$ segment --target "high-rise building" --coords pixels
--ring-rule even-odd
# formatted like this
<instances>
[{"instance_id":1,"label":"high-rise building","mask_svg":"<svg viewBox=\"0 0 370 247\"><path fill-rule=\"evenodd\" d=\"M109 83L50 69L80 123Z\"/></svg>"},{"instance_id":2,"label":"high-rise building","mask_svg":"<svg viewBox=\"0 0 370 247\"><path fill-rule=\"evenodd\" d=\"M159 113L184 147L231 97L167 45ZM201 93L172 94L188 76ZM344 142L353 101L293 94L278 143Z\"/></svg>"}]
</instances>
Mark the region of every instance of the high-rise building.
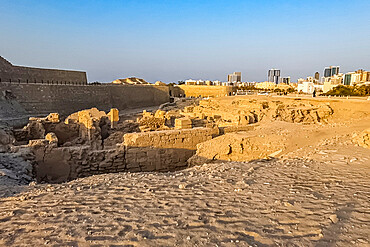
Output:
<instances>
[{"instance_id":1,"label":"high-rise building","mask_svg":"<svg viewBox=\"0 0 370 247\"><path fill-rule=\"evenodd\" d=\"M280 81L280 70L276 69L270 69L268 72L268 81L271 82L275 82L273 83L278 84Z\"/></svg>"},{"instance_id":2,"label":"high-rise building","mask_svg":"<svg viewBox=\"0 0 370 247\"><path fill-rule=\"evenodd\" d=\"M344 85L351 85L351 73L348 73L344 75Z\"/></svg>"},{"instance_id":3,"label":"high-rise building","mask_svg":"<svg viewBox=\"0 0 370 247\"><path fill-rule=\"evenodd\" d=\"M228 82L232 83L241 82L241 72L235 72L231 74L228 74Z\"/></svg>"},{"instance_id":4,"label":"high-rise building","mask_svg":"<svg viewBox=\"0 0 370 247\"><path fill-rule=\"evenodd\" d=\"M368 71L364 71L362 74L362 76L361 81L364 82L369 82L370 80L370 72Z\"/></svg>"},{"instance_id":5,"label":"high-rise building","mask_svg":"<svg viewBox=\"0 0 370 247\"><path fill-rule=\"evenodd\" d=\"M314 77L318 82L320 78L320 76L319 71L318 73L317 71L314 75Z\"/></svg>"},{"instance_id":6,"label":"high-rise building","mask_svg":"<svg viewBox=\"0 0 370 247\"><path fill-rule=\"evenodd\" d=\"M338 74L339 72L339 66L332 66L328 67L325 67L324 72L324 77L331 77Z\"/></svg>"},{"instance_id":7,"label":"high-rise building","mask_svg":"<svg viewBox=\"0 0 370 247\"><path fill-rule=\"evenodd\" d=\"M281 83L288 84L290 84L290 76L288 77L282 77L281 79Z\"/></svg>"},{"instance_id":8,"label":"high-rise building","mask_svg":"<svg viewBox=\"0 0 370 247\"><path fill-rule=\"evenodd\" d=\"M364 83L370 81L370 72L366 71L362 70L364 69L360 69L354 72L349 72L344 75L344 81L343 79L344 85L350 85L352 86L358 84Z\"/></svg>"}]
</instances>

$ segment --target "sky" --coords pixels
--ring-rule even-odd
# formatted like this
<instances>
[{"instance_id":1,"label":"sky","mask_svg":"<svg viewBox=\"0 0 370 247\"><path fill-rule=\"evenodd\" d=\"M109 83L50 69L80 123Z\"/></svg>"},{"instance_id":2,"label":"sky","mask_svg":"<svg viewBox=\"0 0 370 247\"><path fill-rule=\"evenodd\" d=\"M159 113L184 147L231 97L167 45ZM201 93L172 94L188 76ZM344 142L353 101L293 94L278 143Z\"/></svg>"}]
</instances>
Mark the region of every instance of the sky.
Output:
<instances>
[{"instance_id":1,"label":"sky","mask_svg":"<svg viewBox=\"0 0 370 247\"><path fill-rule=\"evenodd\" d=\"M160 80L166 83L189 79L218 80L227 81L227 74L237 71L242 72L242 81L267 81L267 71L271 68L281 69L282 76L290 76L294 82L301 77L312 76L318 70L321 76L325 66L336 65L341 66L341 72L353 71L361 68L370 70L370 0L364 0L285 0L257 0L253 1L213 0L196 1L192 0L139 0L0 0L0 55L16 65L38 67L80 70L87 72L89 82L109 82L119 78L135 76L153 82Z\"/></svg>"}]
</instances>

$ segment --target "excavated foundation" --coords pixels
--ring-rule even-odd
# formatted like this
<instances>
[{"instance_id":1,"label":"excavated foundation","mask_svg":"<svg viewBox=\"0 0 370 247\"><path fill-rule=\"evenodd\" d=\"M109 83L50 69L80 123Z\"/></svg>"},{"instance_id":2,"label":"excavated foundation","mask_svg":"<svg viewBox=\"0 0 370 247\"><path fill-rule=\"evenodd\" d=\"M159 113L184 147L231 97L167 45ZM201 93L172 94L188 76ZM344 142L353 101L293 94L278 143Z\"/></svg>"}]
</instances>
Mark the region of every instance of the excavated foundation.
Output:
<instances>
[{"instance_id":1,"label":"excavated foundation","mask_svg":"<svg viewBox=\"0 0 370 247\"><path fill-rule=\"evenodd\" d=\"M272 157L286 150L289 142L295 138L295 133L287 130L298 124L302 126L309 124L325 124L332 118L334 111L329 103L312 100L286 99L281 100L261 98L256 99L236 97L232 100L223 98L202 100L180 108L173 107L176 103L167 104L155 112L144 112L138 117L119 119L117 109L112 109L108 114L95 108L74 113L61 122L58 114L54 113L44 118L30 118L29 124L22 129L15 130L14 134L18 147L22 149L28 149L32 155L32 161L34 165L33 173L38 182L61 182L96 174L118 172L172 171L217 160L222 161L247 161ZM270 129L265 127L267 123L285 123L283 127L286 131L276 132L273 125ZM367 132L360 137L367 146Z\"/></svg>"}]
</instances>

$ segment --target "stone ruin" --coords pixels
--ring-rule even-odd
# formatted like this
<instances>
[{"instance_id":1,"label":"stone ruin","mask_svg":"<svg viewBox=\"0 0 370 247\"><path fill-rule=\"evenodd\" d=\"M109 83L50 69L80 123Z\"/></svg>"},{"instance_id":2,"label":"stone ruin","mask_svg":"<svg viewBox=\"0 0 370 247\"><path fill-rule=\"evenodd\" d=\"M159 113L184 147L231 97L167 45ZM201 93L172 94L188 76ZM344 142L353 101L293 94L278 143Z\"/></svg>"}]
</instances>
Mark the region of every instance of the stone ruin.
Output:
<instances>
[{"instance_id":1,"label":"stone ruin","mask_svg":"<svg viewBox=\"0 0 370 247\"><path fill-rule=\"evenodd\" d=\"M312 124L321 123L326 123L333 113L333 109L328 104L313 102L305 102L294 100L287 101L289 102L260 100L240 99L229 102L223 102L218 99L201 100L197 105L186 106L181 110L159 110L154 113L144 111L141 118L137 119L141 131L150 131L172 129L183 129L195 127L211 127L216 126L222 129L222 132L229 132L237 129L242 130L246 126L263 121L280 121L294 123Z\"/></svg>"},{"instance_id":2,"label":"stone ruin","mask_svg":"<svg viewBox=\"0 0 370 247\"><path fill-rule=\"evenodd\" d=\"M132 119L120 120L118 109L112 109L107 113L94 108L77 112L72 114L62 121L57 113L52 113L44 118L30 118L28 125L21 129L14 131L14 143L20 148L28 148L33 155L35 172L38 181L53 182L60 182L91 175L110 172L167 171L181 169L191 165L199 165L213 160L232 161L244 161L272 157L285 149L284 144L289 137L278 135L272 132L267 134L255 130L259 122L266 121L281 121L289 123L299 123L306 124L327 122L333 112L329 105L315 102L304 102L292 100L286 102L259 100L236 100L226 103L210 99L201 101L197 104L186 106L181 109L172 108L168 106L164 109L153 112L143 111L142 115L136 121Z\"/></svg>"},{"instance_id":3,"label":"stone ruin","mask_svg":"<svg viewBox=\"0 0 370 247\"><path fill-rule=\"evenodd\" d=\"M43 118L30 118L28 124L22 129L14 130L18 150L28 148L34 156L35 168L35 175L38 181L53 182L60 182L94 174L124 171L164 171L180 169L187 166L187 160L196 153L196 144L209 140L218 135L218 128L194 128L190 119L184 118L176 112L167 112L159 110L153 114L148 112L143 112L142 118L137 119L137 123L127 120L119 123L119 113L117 109L112 109L108 114L93 107L92 109L84 110L71 114L62 122L57 113L52 113ZM187 126L184 125L183 119L188 119ZM178 125L177 117L180 121L180 130Z\"/></svg>"}]
</instances>

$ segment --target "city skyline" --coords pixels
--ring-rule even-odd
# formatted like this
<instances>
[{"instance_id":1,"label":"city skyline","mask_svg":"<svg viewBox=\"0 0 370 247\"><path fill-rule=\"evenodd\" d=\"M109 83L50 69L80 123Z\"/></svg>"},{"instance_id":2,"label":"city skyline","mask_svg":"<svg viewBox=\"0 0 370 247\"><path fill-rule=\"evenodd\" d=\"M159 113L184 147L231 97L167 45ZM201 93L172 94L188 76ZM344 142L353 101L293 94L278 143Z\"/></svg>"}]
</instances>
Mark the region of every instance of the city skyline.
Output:
<instances>
[{"instance_id":1,"label":"city skyline","mask_svg":"<svg viewBox=\"0 0 370 247\"><path fill-rule=\"evenodd\" d=\"M17 65L82 70L88 72L88 82L96 81L109 82L119 78L134 76L153 82L160 80L168 83L189 78L200 78L212 80L223 80L232 71L240 71L243 75L243 81L266 81L266 71L271 68L279 68L282 72L282 76L290 76L293 82L301 77L312 76L317 71L323 72L324 68L333 65L339 65L342 72L354 71L360 68L367 70L370 63L369 32L364 32L370 24L370 20L366 12L370 5L369 1L352 1L350 6L346 1L310 1L309 3L292 1L211 1L190 1L184 2L162 1L96 1L92 3L88 1L56 1L13 1L3 0L0 9L2 13L0 17L1 22L7 24L0 27L0 54ZM335 30L324 29L322 24L336 26ZM352 35L338 35L347 31ZM354 35L361 38L353 39ZM239 9L235 14L233 9Z\"/></svg>"}]
</instances>

